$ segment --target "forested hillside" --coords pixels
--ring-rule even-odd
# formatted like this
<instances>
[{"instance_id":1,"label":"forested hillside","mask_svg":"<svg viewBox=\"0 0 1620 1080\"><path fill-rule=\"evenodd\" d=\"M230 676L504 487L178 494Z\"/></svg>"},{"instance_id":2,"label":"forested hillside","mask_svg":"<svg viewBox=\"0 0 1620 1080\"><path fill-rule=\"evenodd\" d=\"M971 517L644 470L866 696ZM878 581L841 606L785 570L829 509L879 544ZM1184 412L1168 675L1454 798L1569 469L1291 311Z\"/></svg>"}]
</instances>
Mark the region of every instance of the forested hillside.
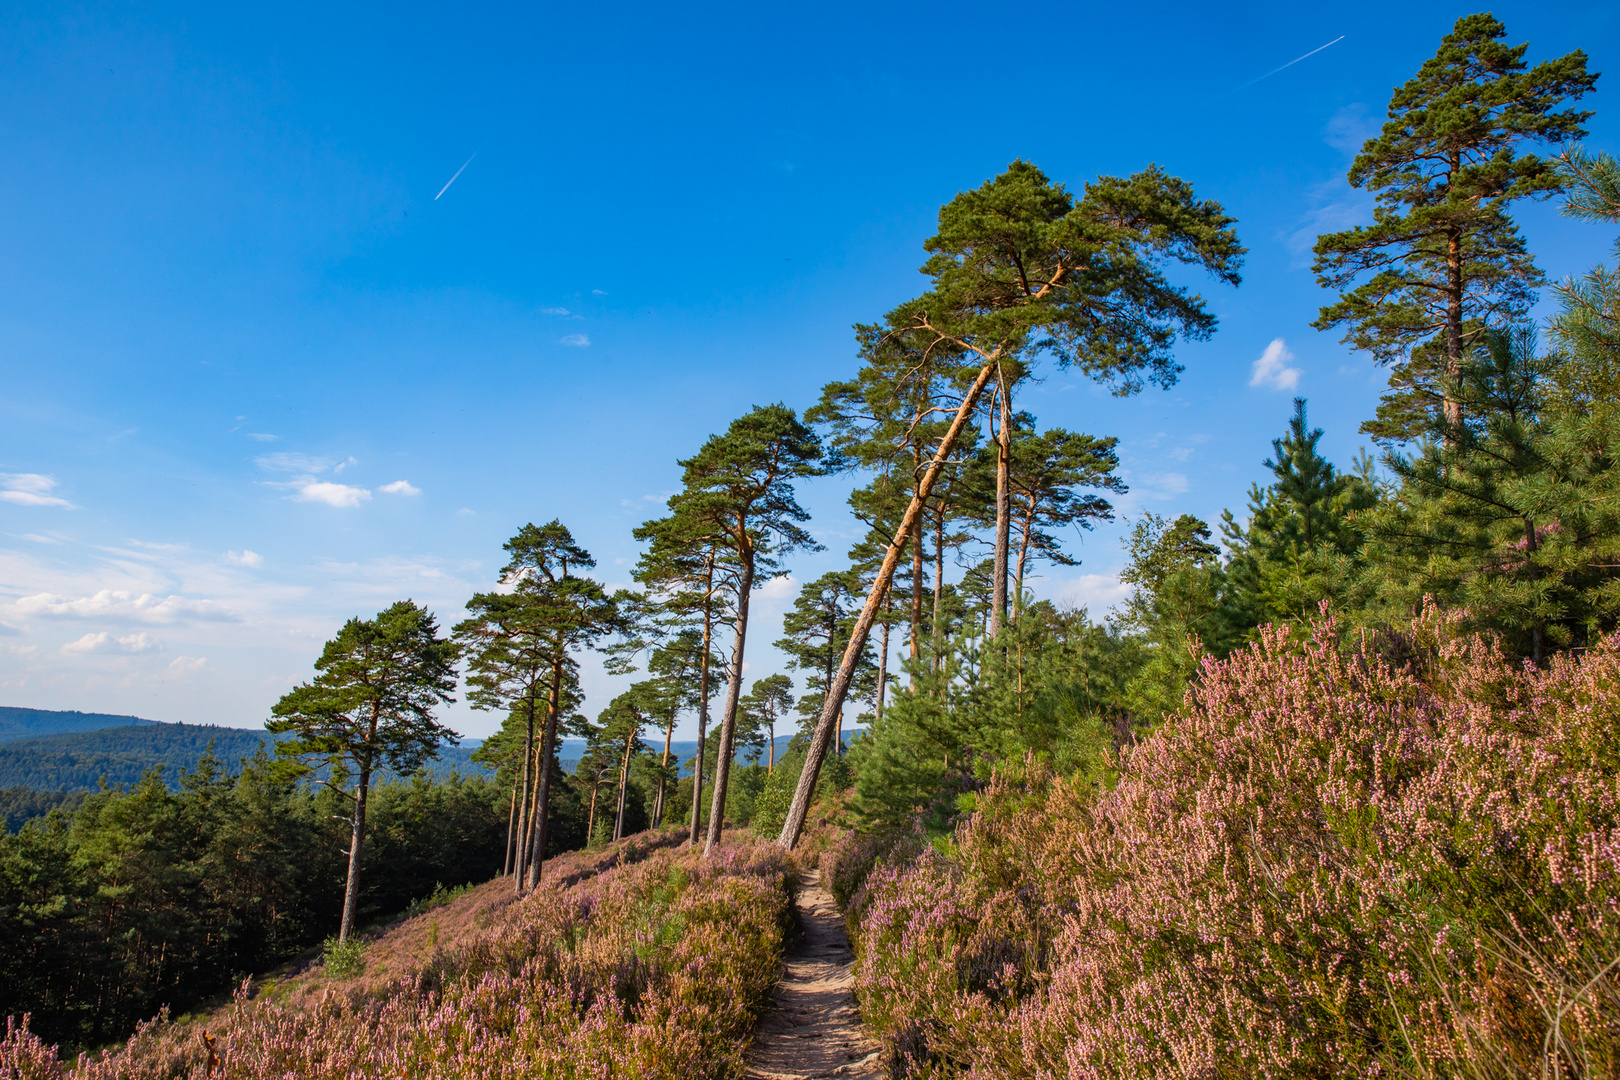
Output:
<instances>
[{"instance_id":1,"label":"forested hillside","mask_svg":"<svg viewBox=\"0 0 1620 1080\"><path fill-rule=\"evenodd\" d=\"M159 722L133 716L34 709L0 706L0 743L62 733L88 731L119 726L138 725L151 725Z\"/></svg>"},{"instance_id":2,"label":"forested hillside","mask_svg":"<svg viewBox=\"0 0 1620 1080\"><path fill-rule=\"evenodd\" d=\"M263 745L274 751L274 740L264 732L211 725L143 724L21 739L0 746L0 788L26 788L39 792L95 790L103 781L116 787L134 784L153 768L162 768L164 782L174 789L180 785L183 773L195 767L197 760L210 747L226 774L238 773L243 759L252 757ZM483 770L472 758L477 743L467 746L442 746L425 767L436 775L445 775L454 770L470 776Z\"/></svg>"}]
</instances>

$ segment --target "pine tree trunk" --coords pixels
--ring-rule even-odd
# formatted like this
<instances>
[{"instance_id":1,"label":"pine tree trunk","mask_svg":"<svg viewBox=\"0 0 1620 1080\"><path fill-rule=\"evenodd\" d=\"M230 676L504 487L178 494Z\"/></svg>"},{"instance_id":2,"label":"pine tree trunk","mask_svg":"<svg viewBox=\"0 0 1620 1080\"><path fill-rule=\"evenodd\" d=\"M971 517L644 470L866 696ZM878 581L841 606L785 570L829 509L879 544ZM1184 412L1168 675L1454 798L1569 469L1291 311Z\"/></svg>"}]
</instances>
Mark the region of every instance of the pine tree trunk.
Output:
<instances>
[{"instance_id":1,"label":"pine tree trunk","mask_svg":"<svg viewBox=\"0 0 1620 1080\"><path fill-rule=\"evenodd\" d=\"M585 841L587 848L593 842L594 834L594 820L600 787L599 783L593 781L590 806L588 811L587 832Z\"/></svg>"},{"instance_id":2,"label":"pine tree trunk","mask_svg":"<svg viewBox=\"0 0 1620 1080\"><path fill-rule=\"evenodd\" d=\"M774 705L772 709L768 722L769 737L768 750L768 775L773 774L774 770Z\"/></svg>"},{"instance_id":3,"label":"pine tree trunk","mask_svg":"<svg viewBox=\"0 0 1620 1080\"><path fill-rule=\"evenodd\" d=\"M1035 511L1033 495L1022 523L1020 546L1016 563L1016 583L1012 602L1015 619L1021 610L1027 556Z\"/></svg>"},{"instance_id":4,"label":"pine tree trunk","mask_svg":"<svg viewBox=\"0 0 1620 1080\"><path fill-rule=\"evenodd\" d=\"M734 645L729 686L722 719L708 832L704 852L706 858L719 842L722 829L735 730L735 721L743 678L744 650L748 617L749 600L754 574L754 553L748 545L746 533L742 533L740 556L741 568L737 590L737 610L734 625Z\"/></svg>"},{"instance_id":5,"label":"pine tree trunk","mask_svg":"<svg viewBox=\"0 0 1620 1080\"><path fill-rule=\"evenodd\" d=\"M887 662L890 645L890 627L887 618L882 625L880 654L877 678L877 685L875 707L875 722L881 721L885 701L887 670ZM890 610L885 601L885 614Z\"/></svg>"},{"instance_id":6,"label":"pine tree trunk","mask_svg":"<svg viewBox=\"0 0 1620 1080\"><path fill-rule=\"evenodd\" d=\"M522 896L525 875L531 816L531 764L535 739L534 722L533 694L531 689L528 699L527 718L527 727L521 776L521 799L518 820L517 848L515 854L515 864L512 871L515 877L514 887L517 895Z\"/></svg>"},{"instance_id":7,"label":"pine tree trunk","mask_svg":"<svg viewBox=\"0 0 1620 1080\"><path fill-rule=\"evenodd\" d=\"M515 852L514 847L517 801L517 787L515 782L509 802L509 814L508 831L504 850L505 854L505 860L503 870L503 876L510 875L512 871L512 863Z\"/></svg>"},{"instance_id":8,"label":"pine tree trunk","mask_svg":"<svg viewBox=\"0 0 1620 1080\"><path fill-rule=\"evenodd\" d=\"M701 799L704 777L703 772L708 718L710 665L712 630L712 597L714 585L714 559L712 551L708 557L700 667L698 747L694 762L693 791L689 837L689 844L696 847L701 829Z\"/></svg>"},{"instance_id":9,"label":"pine tree trunk","mask_svg":"<svg viewBox=\"0 0 1620 1080\"><path fill-rule=\"evenodd\" d=\"M940 637L941 632L944 561L944 534L947 505L942 497L938 510L935 531L935 577L933 591L933 608L931 634L931 645L932 653L930 669L937 673L942 665L942 645Z\"/></svg>"},{"instance_id":10,"label":"pine tree trunk","mask_svg":"<svg viewBox=\"0 0 1620 1080\"><path fill-rule=\"evenodd\" d=\"M666 726L666 739L660 766L659 784L657 789L652 817L652 824L654 828L661 826L666 795L667 771L671 750L673 728L678 712L672 713Z\"/></svg>"},{"instance_id":11,"label":"pine tree trunk","mask_svg":"<svg viewBox=\"0 0 1620 1080\"><path fill-rule=\"evenodd\" d=\"M1461 235L1455 231L1448 235L1446 283L1447 301L1447 380L1454 380L1459 377L1463 361L1462 316L1464 288L1462 270ZM1444 396L1444 419L1449 426L1461 425L1462 420L1462 404L1455 399L1453 386L1447 384ZM1461 163L1454 158L1451 175L1455 175Z\"/></svg>"},{"instance_id":12,"label":"pine tree trunk","mask_svg":"<svg viewBox=\"0 0 1620 1080\"><path fill-rule=\"evenodd\" d=\"M1011 427L1010 387L1003 375L999 389L999 409L1000 429L997 436L996 509L995 536L990 635L993 639L1006 623L1010 512L1009 499Z\"/></svg>"},{"instance_id":13,"label":"pine tree trunk","mask_svg":"<svg viewBox=\"0 0 1620 1080\"><path fill-rule=\"evenodd\" d=\"M635 741L635 735L633 731L626 741L624 754L622 755L614 833L613 837L615 841L623 838L624 817L627 799L628 773L631 755Z\"/></svg>"},{"instance_id":14,"label":"pine tree trunk","mask_svg":"<svg viewBox=\"0 0 1620 1080\"><path fill-rule=\"evenodd\" d=\"M562 661L556 658L553 663L551 684L549 690L547 716L542 743L534 830L528 875L528 888L532 889L541 881L549 815L549 793L552 760L554 756L556 731L560 713L562 678Z\"/></svg>"},{"instance_id":15,"label":"pine tree trunk","mask_svg":"<svg viewBox=\"0 0 1620 1080\"><path fill-rule=\"evenodd\" d=\"M339 942L345 942L353 931L357 911L366 816L371 768L368 763L360 769L352 827L344 905L340 923ZM376 729L373 721L373 734Z\"/></svg>"},{"instance_id":16,"label":"pine tree trunk","mask_svg":"<svg viewBox=\"0 0 1620 1080\"><path fill-rule=\"evenodd\" d=\"M799 839L833 732L860 657L865 648L879 606L890 587L900 556L911 534L918 528L923 506L941 472L945 460L952 451L998 364L994 357L981 368L926 469L888 547L860 615L856 619L840 665L813 734L804 766L777 843L791 850Z\"/></svg>"},{"instance_id":17,"label":"pine tree trunk","mask_svg":"<svg viewBox=\"0 0 1620 1080\"><path fill-rule=\"evenodd\" d=\"M914 663L919 659L920 651L922 616L923 567L925 559L922 543L922 531L918 528L912 542L912 588L910 622L910 658ZM911 683L915 688L916 674L915 665L911 675ZM921 468L920 455L918 453L916 465Z\"/></svg>"}]
</instances>

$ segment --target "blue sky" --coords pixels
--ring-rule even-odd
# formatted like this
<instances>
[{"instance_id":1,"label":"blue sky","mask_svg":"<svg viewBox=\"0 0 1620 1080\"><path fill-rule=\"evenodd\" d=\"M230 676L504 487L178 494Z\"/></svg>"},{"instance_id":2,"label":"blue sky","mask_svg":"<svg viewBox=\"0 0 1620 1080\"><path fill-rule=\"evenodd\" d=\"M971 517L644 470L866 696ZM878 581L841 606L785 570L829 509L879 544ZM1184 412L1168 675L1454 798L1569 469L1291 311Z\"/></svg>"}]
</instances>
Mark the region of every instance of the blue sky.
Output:
<instances>
[{"instance_id":1,"label":"blue sky","mask_svg":"<svg viewBox=\"0 0 1620 1080\"><path fill-rule=\"evenodd\" d=\"M1201 514L1240 507L1298 393L1306 396L1331 458L1348 465L1383 373L1309 325L1325 298L1308 269L1314 235L1366 219L1369 202L1342 181L1349 158L1466 4L1017 6L935 3L714 6L130 6L13 5L0 25L0 703L256 727L341 621L410 595L453 623L468 595L492 583L504 539L523 523L560 517L595 554L606 580L627 584L634 525L657 513L679 477L675 462L756 402L804 406L854 366L850 324L874 319L924 285L916 271L939 204L1024 157L1070 185L1156 162L1228 207L1250 252L1242 288L1201 285L1222 322L1214 341L1182 347L1182 383L1122 401L1055 369L1020 402L1044 425L1118 436L1130 490L1121 511ZM1534 62L1584 48L1595 71L1616 66L1620 10L1610 3L1493 6ZM803 490L826 553L800 559L756 600L750 678L777 668L769 648L797 583L836 565L857 531L842 507L849 480L830 477ZM1101 612L1119 598L1120 524L1076 539L1081 566L1046 573L1036 590ZM1605 259L1613 238L1539 205L1518 214L1540 265L1556 279ZM1592 97L1592 147L1616 150L1612 74ZM456 706L453 723L470 736L488 734L492 719ZM605 704L613 683L590 669L591 711ZM1342 35L1331 47L1249 86L1250 81Z\"/></svg>"}]
</instances>

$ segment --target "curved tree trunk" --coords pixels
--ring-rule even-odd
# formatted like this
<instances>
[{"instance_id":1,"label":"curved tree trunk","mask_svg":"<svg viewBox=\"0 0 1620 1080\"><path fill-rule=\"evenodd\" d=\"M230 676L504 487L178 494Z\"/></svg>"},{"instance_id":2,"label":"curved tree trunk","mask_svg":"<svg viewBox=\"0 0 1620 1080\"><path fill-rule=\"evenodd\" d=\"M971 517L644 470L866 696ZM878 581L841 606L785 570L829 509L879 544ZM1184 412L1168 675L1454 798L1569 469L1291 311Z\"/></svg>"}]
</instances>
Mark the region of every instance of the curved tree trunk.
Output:
<instances>
[{"instance_id":1,"label":"curved tree trunk","mask_svg":"<svg viewBox=\"0 0 1620 1080\"><path fill-rule=\"evenodd\" d=\"M922 507L996 368L995 358L981 368L927 467L889 545L862 610L855 623L838 672L827 694L778 843L791 850L801 833L828 748L860 656L864 650L878 609L889 587L905 544L919 525Z\"/></svg>"},{"instance_id":2,"label":"curved tree trunk","mask_svg":"<svg viewBox=\"0 0 1620 1080\"><path fill-rule=\"evenodd\" d=\"M535 741L533 695L531 690L528 701L527 724L521 780L521 797L517 823L516 849L512 871L515 879L514 884L516 893L521 896L523 892L531 821L531 766Z\"/></svg>"}]
</instances>

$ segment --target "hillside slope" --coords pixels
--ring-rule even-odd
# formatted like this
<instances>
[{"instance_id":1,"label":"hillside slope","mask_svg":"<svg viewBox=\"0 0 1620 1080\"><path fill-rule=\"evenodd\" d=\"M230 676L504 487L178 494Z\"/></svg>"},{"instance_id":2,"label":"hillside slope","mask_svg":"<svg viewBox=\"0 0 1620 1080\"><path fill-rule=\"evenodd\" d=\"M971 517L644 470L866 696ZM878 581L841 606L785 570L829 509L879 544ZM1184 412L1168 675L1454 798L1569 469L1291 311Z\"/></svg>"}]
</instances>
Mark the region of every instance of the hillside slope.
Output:
<instances>
[{"instance_id":1,"label":"hillside slope","mask_svg":"<svg viewBox=\"0 0 1620 1080\"><path fill-rule=\"evenodd\" d=\"M49 710L0 706L0 743L56 734L87 731L122 726L156 725L160 722L128 715Z\"/></svg>"},{"instance_id":2,"label":"hillside slope","mask_svg":"<svg viewBox=\"0 0 1620 1080\"><path fill-rule=\"evenodd\" d=\"M194 770L200 757L210 748L228 775L238 773L242 758L250 758L263 746L273 754L273 737L266 732L213 725L193 725L141 722L139 726L128 725L20 739L0 745L0 788L26 788L37 791L94 791L103 778L112 785L133 784L152 767L161 766L170 789L177 787L182 773ZM468 741L459 746L441 747L438 760L429 764L429 773L443 776L453 770L468 776L485 772L470 757L478 742Z\"/></svg>"}]
</instances>

